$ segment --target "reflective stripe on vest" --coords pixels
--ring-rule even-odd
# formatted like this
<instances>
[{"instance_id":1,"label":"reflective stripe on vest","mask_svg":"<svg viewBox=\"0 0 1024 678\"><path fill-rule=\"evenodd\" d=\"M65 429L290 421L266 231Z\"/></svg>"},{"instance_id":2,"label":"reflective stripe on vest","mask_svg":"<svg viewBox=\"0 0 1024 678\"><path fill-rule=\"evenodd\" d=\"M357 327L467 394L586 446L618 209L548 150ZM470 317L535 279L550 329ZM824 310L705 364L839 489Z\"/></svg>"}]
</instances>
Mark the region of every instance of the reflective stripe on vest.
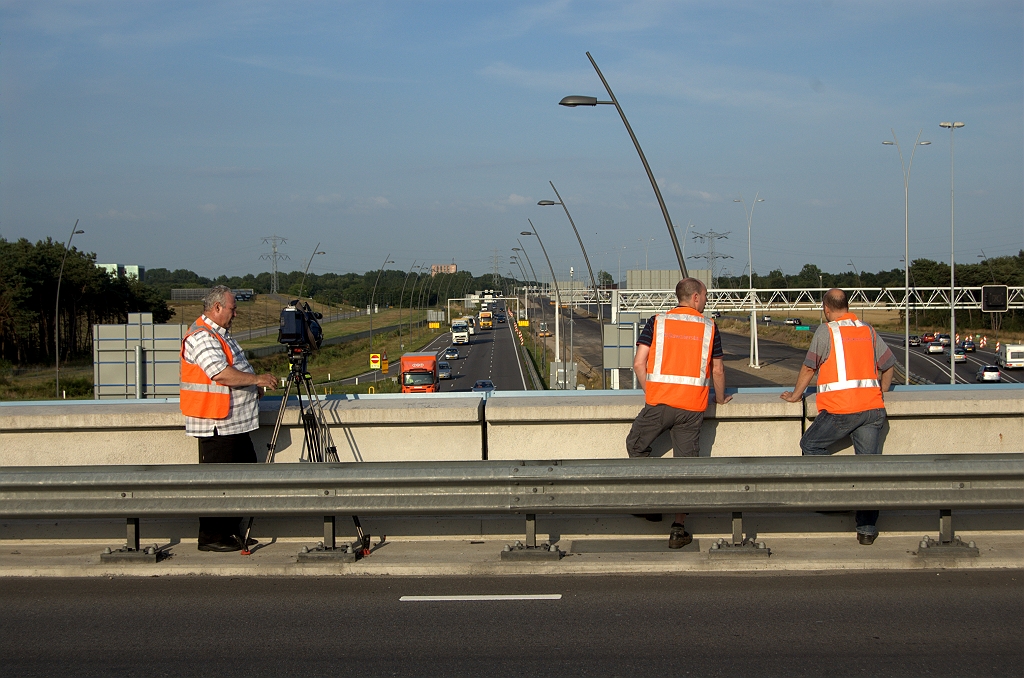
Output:
<instances>
[{"instance_id":1,"label":"reflective stripe on vest","mask_svg":"<svg viewBox=\"0 0 1024 678\"><path fill-rule=\"evenodd\" d=\"M180 354L180 394L179 405L183 414L190 417L209 419L225 419L230 415L231 399L230 388L213 382L200 366L185 359L185 341L191 336L199 332L208 332L216 338L225 354L228 365L232 367L234 360L232 351L223 337L200 317L195 322L183 339Z\"/></svg>"},{"instance_id":2,"label":"reflective stripe on vest","mask_svg":"<svg viewBox=\"0 0 1024 678\"><path fill-rule=\"evenodd\" d=\"M653 369L647 376L647 381L702 387L707 387L710 382L706 375L711 349L713 322L702 317L685 314L658 314L655 324L655 353ZM665 340L664 335L667 321L674 321L700 323L704 324L701 351L699 377L693 377L663 373L663 364Z\"/></svg>"}]
</instances>

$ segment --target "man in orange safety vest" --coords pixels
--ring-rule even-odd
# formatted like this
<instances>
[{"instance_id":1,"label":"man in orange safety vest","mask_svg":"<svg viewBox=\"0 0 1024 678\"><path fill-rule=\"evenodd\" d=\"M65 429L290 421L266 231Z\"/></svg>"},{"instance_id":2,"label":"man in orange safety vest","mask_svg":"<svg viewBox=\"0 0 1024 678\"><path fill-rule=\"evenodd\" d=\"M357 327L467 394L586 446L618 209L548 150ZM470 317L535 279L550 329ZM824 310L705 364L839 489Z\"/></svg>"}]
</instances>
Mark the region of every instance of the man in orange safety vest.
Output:
<instances>
[{"instance_id":1,"label":"man in orange safety vest","mask_svg":"<svg viewBox=\"0 0 1024 678\"><path fill-rule=\"evenodd\" d=\"M725 394L725 372L721 339L714 321L703 316L708 291L702 282L693 278L683 278L676 286L677 306L666 313L652 316L639 336L633 366L638 381L645 394L645 405L635 420L626 439L627 451L630 457L650 457L652 442L666 430L670 430L675 457L695 457L699 455L699 438L705 411L709 407L710 386L714 385L715 402L723 405L733 398ZM670 532L669 548L680 548L692 542L692 537L684 528L685 513L677 513ZM650 521L661 521L661 514L644 514Z\"/></svg>"},{"instance_id":2,"label":"man in orange safety vest","mask_svg":"<svg viewBox=\"0 0 1024 678\"><path fill-rule=\"evenodd\" d=\"M896 358L871 327L849 312L847 296L843 290L833 288L823 295L823 310L827 323L818 326L793 391L781 393L781 398L789 402L799 402L817 372L816 418L801 438L802 455L831 455L829 447L849 435L856 454L882 454L882 432L886 425L884 394L890 389ZM859 544L871 545L877 536L878 510L856 511L856 528Z\"/></svg>"}]
</instances>

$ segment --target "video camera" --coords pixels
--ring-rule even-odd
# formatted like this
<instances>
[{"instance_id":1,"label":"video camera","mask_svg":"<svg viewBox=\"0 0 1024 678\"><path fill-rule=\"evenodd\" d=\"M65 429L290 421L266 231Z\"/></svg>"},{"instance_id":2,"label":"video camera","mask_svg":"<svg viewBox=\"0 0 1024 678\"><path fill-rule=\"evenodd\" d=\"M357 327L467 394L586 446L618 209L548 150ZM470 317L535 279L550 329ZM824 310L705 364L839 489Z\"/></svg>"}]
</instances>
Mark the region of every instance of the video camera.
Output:
<instances>
[{"instance_id":1,"label":"video camera","mask_svg":"<svg viewBox=\"0 0 1024 678\"><path fill-rule=\"evenodd\" d=\"M281 310L278 342L294 349L302 349L307 352L321 347L323 340L323 331L318 321L323 317L321 313L313 311L307 303L294 300Z\"/></svg>"}]
</instances>

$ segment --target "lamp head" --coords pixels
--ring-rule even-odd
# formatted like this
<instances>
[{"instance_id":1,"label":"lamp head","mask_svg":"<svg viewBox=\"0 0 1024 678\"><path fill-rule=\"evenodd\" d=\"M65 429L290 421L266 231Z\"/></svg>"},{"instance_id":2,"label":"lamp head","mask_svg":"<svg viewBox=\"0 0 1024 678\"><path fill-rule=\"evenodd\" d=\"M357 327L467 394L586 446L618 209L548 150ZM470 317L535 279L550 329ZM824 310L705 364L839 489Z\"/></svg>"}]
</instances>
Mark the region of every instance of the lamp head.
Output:
<instances>
[{"instance_id":1,"label":"lamp head","mask_svg":"<svg viewBox=\"0 0 1024 678\"><path fill-rule=\"evenodd\" d=\"M76 230L75 229L74 234L84 234L84 230Z\"/></svg>"},{"instance_id":2,"label":"lamp head","mask_svg":"<svg viewBox=\"0 0 1024 678\"><path fill-rule=\"evenodd\" d=\"M540 206L549 206L557 204L559 204L555 202L550 200L542 200L537 203Z\"/></svg>"},{"instance_id":3,"label":"lamp head","mask_svg":"<svg viewBox=\"0 0 1024 678\"><path fill-rule=\"evenodd\" d=\"M921 141L923 142L918 142L917 146L918 145L924 146L925 145L931 145L931 142L929 141Z\"/></svg>"},{"instance_id":4,"label":"lamp head","mask_svg":"<svg viewBox=\"0 0 1024 678\"><path fill-rule=\"evenodd\" d=\"M525 236L529 236L534 235L534 233L530 231L523 231L522 230L521 235Z\"/></svg>"},{"instance_id":5,"label":"lamp head","mask_svg":"<svg viewBox=\"0 0 1024 678\"><path fill-rule=\"evenodd\" d=\"M595 97L576 95L571 95L563 98L559 103L559 105L570 107L583 106L597 106L597 98Z\"/></svg>"},{"instance_id":6,"label":"lamp head","mask_svg":"<svg viewBox=\"0 0 1024 678\"><path fill-rule=\"evenodd\" d=\"M737 203L741 203L742 201L742 199L734 199L733 202Z\"/></svg>"},{"instance_id":7,"label":"lamp head","mask_svg":"<svg viewBox=\"0 0 1024 678\"><path fill-rule=\"evenodd\" d=\"M882 141L883 145L887 145L892 146L894 145L894 142L890 141Z\"/></svg>"}]
</instances>

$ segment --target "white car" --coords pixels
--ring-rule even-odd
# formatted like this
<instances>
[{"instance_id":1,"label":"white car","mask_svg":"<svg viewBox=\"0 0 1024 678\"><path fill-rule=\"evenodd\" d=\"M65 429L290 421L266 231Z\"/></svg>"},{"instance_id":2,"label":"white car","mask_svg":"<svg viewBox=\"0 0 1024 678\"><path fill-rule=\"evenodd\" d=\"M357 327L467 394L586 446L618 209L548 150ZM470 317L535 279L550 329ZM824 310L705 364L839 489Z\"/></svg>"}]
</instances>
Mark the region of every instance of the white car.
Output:
<instances>
[{"instance_id":1,"label":"white car","mask_svg":"<svg viewBox=\"0 0 1024 678\"><path fill-rule=\"evenodd\" d=\"M994 365L983 365L978 371L976 377L976 381L981 382L1001 382L1001 373L998 367Z\"/></svg>"},{"instance_id":2,"label":"white car","mask_svg":"<svg viewBox=\"0 0 1024 678\"><path fill-rule=\"evenodd\" d=\"M966 355L964 349L955 349L954 354L954 363L966 363Z\"/></svg>"},{"instance_id":3,"label":"white car","mask_svg":"<svg viewBox=\"0 0 1024 678\"><path fill-rule=\"evenodd\" d=\"M945 348L939 341L935 341L928 344L925 349L926 353L931 354L941 354L945 352Z\"/></svg>"}]
</instances>

